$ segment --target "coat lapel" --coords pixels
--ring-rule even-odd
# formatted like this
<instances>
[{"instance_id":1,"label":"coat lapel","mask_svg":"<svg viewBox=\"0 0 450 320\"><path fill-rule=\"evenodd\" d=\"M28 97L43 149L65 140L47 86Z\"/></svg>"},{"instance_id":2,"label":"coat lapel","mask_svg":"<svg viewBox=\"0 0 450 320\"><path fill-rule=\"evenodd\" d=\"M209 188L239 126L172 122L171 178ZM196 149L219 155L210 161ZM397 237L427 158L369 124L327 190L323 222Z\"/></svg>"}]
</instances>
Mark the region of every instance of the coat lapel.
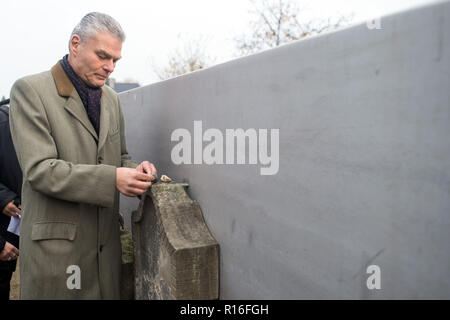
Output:
<instances>
[{"instance_id":1,"label":"coat lapel","mask_svg":"<svg viewBox=\"0 0 450 320\"><path fill-rule=\"evenodd\" d=\"M107 95L104 88L102 88L101 106L100 115L100 125L98 145L98 150L99 152L102 148L106 140L107 134L108 136L109 126L109 120L110 120L108 104L109 102Z\"/></svg>"},{"instance_id":2,"label":"coat lapel","mask_svg":"<svg viewBox=\"0 0 450 320\"><path fill-rule=\"evenodd\" d=\"M56 65L51 69L52 74L54 78L58 93L60 95L68 98L64 108L84 126L86 130L88 130L97 142L99 138L91 122L88 117L87 113L79 96L72 83L64 71L59 60ZM107 118L105 121L103 116L103 112L105 108L101 107L100 134L102 137L102 122L107 122ZM102 95L101 104L103 107L103 98L103 92ZM100 142L99 145L100 148Z\"/></svg>"},{"instance_id":3,"label":"coat lapel","mask_svg":"<svg viewBox=\"0 0 450 320\"><path fill-rule=\"evenodd\" d=\"M87 113L79 96L75 89L72 93L64 107L67 111L79 121L80 121L83 126L91 133L94 138L98 141L99 139L95 130L91 122L88 117Z\"/></svg>"}]
</instances>

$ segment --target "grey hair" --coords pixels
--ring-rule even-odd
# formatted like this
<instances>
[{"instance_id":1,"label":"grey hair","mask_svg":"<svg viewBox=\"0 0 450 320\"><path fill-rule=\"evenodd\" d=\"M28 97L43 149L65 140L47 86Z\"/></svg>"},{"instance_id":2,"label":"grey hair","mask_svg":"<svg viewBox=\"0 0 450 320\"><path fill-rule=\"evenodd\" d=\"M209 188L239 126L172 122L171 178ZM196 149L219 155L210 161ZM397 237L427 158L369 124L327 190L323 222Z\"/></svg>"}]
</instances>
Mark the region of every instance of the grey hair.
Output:
<instances>
[{"instance_id":1,"label":"grey hair","mask_svg":"<svg viewBox=\"0 0 450 320\"><path fill-rule=\"evenodd\" d=\"M108 15L103 13L95 12L91 12L86 14L76 26L72 32L70 38L71 40L73 35L78 35L83 43L87 43L87 40L99 32L109 32L122 42L126 41L125 40L125 34L121 26L115 19ZM70 49L70 39L69 41L69 51Z\"/></svg>"}]
</instances>

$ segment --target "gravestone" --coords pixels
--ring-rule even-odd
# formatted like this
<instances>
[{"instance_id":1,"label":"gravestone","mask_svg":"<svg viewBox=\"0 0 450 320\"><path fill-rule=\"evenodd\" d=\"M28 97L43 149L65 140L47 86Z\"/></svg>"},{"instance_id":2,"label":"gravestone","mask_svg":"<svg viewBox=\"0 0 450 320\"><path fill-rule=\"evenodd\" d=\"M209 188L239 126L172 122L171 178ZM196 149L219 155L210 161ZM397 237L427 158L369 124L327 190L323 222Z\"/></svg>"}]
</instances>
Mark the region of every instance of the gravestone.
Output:
<instances>
[{"instance_id":1,"label":"gravestone","mask_svg":"<svg viewBox=\"0 0 450 320\"><path fill-rule=\"evenodd\" d=\"M142 197L138 210L132 213L132 230L135 264L135 296L136 300L147 299L155 300L178 299L218 299L219 293L219 245L211 234L204 220L200 207L197 202L190 199L181 184L173 182L167 183L159 182L154 184Z\"/></svg>"}]
</instances>

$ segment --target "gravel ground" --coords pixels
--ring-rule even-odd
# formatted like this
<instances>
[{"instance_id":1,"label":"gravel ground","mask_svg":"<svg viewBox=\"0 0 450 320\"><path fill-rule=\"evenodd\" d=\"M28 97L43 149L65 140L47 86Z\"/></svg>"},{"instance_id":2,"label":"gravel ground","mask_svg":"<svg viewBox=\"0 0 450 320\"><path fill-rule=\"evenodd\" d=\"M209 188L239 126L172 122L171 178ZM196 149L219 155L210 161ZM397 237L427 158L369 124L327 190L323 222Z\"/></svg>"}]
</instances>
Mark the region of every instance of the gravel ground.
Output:
<instances>
[{"instance_id":1,"label":"gravel ground","mask_svg":"<svg viewBox=\"0 0 450 320\"><path fill-rule=\"evenodd\" d=\"M19 261L18 259L16 267L16 271L14 272L10 283L11 287L10 294L10 299L13 300L17 300L19 299L20 287L20 282L19 265Z\"/></svg>"}]
</instances>

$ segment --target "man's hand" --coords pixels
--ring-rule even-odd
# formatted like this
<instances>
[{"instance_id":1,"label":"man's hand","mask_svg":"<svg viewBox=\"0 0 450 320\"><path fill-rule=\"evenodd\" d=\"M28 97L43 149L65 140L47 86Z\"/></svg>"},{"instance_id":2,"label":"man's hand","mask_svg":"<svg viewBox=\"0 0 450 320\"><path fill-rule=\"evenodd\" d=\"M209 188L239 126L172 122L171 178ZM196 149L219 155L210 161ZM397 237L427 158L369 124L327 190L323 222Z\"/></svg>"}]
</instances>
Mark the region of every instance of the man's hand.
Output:
<instances>
[{"instance_id":1,"label":"man's hand","mask_svg":"<svg viewBox=\"0 0 450 320\"><path fill-rule=\"evenodd\" d=\"M123 194L130 197L134 197L138 195L142 195L151 185L152 177L135 169L129 168L121 167L116 169L116 186L119 191Z\"/></svg>"},{"instance_id":2,"label":"man's hand","mask_svg":"<svg viewBox=\"0 0 450 320\"><path fill-rule=\"evenodd\" d=\"M19 250L11 244L8 242L6 242L3 250L1 251L0 256L0 260L3 261L7 261L16 260L19 254Z\"/></svg>"},{"instance_id":3,"label":"man's hand","mask_svg":"<svg viewBox=\"0 0 450 320\"><path fill-rule=\"evenodd\" d=\"M3 210L3 214L4 214L11 217L18 217L19 214L21 214L21 209L19 204L19 207L16 207L13 200L7 204L4 208Z\"/></svg>"},{"instance_id":4,"label":"man's hand","mask_svg":"<svg viewBox=\"0 0 450 320\"><path fill-rule=\"evenodd\" d=\"M151 180L152 180L155 178L152 176L157 174L157 171L154 165L148 161L142 161L136 168L136 170L139 172L144 173L152 177Z\"/></svg>"}]
</instances>

